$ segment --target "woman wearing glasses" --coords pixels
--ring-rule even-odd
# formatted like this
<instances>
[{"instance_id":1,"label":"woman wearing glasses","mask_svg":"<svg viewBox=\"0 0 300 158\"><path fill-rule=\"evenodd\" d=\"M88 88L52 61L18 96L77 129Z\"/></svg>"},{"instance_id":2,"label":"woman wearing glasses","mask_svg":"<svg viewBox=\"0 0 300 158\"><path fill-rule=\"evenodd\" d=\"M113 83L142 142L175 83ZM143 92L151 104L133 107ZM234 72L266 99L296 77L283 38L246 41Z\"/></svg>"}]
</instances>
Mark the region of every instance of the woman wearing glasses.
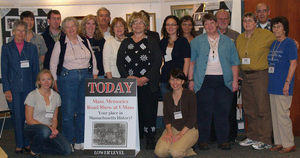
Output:
<instances>
[{"instance_id":1,"label":"woman wearing glasses","mask_svg":"<svg viewBox=\"0 0 300 158\"><path fill-rule=\"evenodd\" d=\"M149 23L147 17L142 13L133 12L131 16L129 21L129 25L133 31L133 35L123 40L120 46L117 56L117 65L121 78L133 78L137 80L138 89L138 101L139 123L139 127L141 138L144 134L147 138L147 144L146 149L154 149L155 145L154 137L156 132L156 121L158 101L159 79L159 70L161 66L161 52L158 44L154 38L145 34L146 28Z\"/></svg>"},{"instance_id":2,"label":"woman wearing glasses","mask_svg":"<svg viewBox=\"0 0 300 158\"><path fill-rule=\"evenodd\" d=\"M189 67L191 51L189 42L188 41L185 37L179 36L179 21L177 17L175 16L170 15L165 18L161 32L163 36L163 38L159 43L162 52L163 60L164 64L162 68L162 72L160 80L160 87L162 96L168 91L166 87L168 84L167 76L172 69L177 68L181 69L187 77Z\"/></svg>"},{"instance_id":3,"label":"woman wearing glasses","mask_svg":"<svg viewBox=\"0 0 300 158\"><path fill-rule=\"evenodd\" d=\"M72 146L73 142L73 138L75 138L75 143L74 148L77 150L82 150L84 146L84 124L85 102L85 79L90 78L97 78L98 73L96 60L90 44L88 40L84 37L82 37L77 34L79 25L76 19L72 17L66 17L62 22L62 31L67 35L61 37L59 41L55 45L52 54L50 62L50 69L55 81L54 85L54 89L60 93L62 101L61 112L62 110L62 133L67 139ZM74 116L76 112L76 118L74 124Z\"/></svg>"}]
</instances>

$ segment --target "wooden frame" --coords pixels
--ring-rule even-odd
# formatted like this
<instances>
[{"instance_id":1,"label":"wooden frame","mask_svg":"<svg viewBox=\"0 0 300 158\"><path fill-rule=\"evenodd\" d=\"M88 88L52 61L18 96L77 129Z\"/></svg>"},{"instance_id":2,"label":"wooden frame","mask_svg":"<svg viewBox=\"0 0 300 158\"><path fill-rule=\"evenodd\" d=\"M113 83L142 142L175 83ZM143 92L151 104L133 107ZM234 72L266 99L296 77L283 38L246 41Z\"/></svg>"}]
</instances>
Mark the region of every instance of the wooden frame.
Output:
<instances>
[{"instance_id":1,"label":"wooden frame","mask_svg":"<svg viewBox=\"0 0 300 158\"><path fill-rule=\"evenodd\" d=\"M193 6L195 5L191 4L187 4L189 5L175 5L171 6L171 14L174 15L180 19L182 17L186 15L188 15L192 16L193 12Z\"/></svg>"},{"instance_id":2,"label":"wooden frame","mask_svg":"<svg viewBox=\"0 0 300 158\"><path fill-rule=\"evenodd\" d=\"M150 31L156 31L156 14L154 13L148 13L150 17ZM131 15L131 13L127 13L126 16L126 21L128 25L129 29L130 28L129 23L129 19Z\"/></svg>"}]
</instances>

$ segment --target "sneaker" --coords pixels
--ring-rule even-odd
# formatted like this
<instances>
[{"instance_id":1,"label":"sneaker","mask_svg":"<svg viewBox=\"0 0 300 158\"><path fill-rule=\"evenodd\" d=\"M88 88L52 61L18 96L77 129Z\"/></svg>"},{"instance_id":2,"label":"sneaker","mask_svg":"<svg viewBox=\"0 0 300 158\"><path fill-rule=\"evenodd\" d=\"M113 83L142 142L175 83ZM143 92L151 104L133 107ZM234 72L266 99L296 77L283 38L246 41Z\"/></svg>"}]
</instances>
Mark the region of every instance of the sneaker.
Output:
<instances>
[{"instance_id":1,"label":"sneaker","mask_svg":"<svg viewBox=\"0 0 300 158\"><path fill-rule=\"evenodd\" d=\"M84 143L75 143L74 145L74 149L77 150L84 150Z\"/></svg>"},{"instance_id":2,"label":"sneaker","mask_svg":"<svg viewBox=\"0 0 300 158\"><path fill-rule=\"evenodd\" d=\"M246 139L240 142L239 141L239 145L244 146L250 146L255 144L259 142L255 141L254 141L248 138L246 138Z\"/></svg>"},{"instance_id":3,"label":"sneaker","mask_svg":"<svg viewBox=\"0 0 300 158\"><path fill-rule=\"evenodd\" d=\"M269 149L272 147L271 145L263 143L264 142L257 142L257 143L252 145L253 148L258 150Z\"/></svg>"},{"instance_id":4,"label":"sneaker","mask_svg":"<svg viewBox=\"0 0 300 158\"><path fill-rule=\"evenodd\" d=\"M74 152L74 148L72 144L70 144L71 148L71 151Z\"/></svg>"}]
</instances>

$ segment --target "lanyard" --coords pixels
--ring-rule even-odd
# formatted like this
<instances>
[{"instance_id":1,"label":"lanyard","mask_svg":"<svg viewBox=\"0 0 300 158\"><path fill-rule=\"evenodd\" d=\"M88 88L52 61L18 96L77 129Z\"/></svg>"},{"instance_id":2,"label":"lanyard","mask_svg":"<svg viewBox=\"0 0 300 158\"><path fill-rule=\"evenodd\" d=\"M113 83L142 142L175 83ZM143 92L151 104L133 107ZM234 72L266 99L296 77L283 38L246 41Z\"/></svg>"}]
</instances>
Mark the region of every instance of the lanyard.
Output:
<instances>
[{"instance_id":1,"label":"lanyard","mask_svg":"<svg viewBox=\"0 0 300 158\"><path fill-rule=\"evenodd\" d=\"M277 40L275 43L273 48L272 55L271 63L273 63L274 57L275 56L277 51L283 40L278 44L278 45L275 51L274 50L276 46Z\"/></svg>"}]
</instances>

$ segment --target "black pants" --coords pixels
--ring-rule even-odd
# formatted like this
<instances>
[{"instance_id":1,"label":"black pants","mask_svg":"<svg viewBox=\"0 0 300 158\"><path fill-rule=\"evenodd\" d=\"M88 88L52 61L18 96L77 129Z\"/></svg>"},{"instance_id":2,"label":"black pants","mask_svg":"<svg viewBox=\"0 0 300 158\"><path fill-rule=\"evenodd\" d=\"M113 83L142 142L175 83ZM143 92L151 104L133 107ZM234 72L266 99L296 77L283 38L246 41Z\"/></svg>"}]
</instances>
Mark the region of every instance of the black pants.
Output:
<instances>
[{"instance_id":1,"label":"black pants","mask_svg":"<svg viewBox=\"0 0 300 158\"><path fill-rule=\"evenodd\" d=\"M140 135L144 135L147 137L154 137L156 133L156 121L157 117L158 99L158 91L156 92L151 92L150 86L149 85L145 85L141 87L138 87L138 103L139 123L139 127Z\"/></svg>"}]
</instances>

